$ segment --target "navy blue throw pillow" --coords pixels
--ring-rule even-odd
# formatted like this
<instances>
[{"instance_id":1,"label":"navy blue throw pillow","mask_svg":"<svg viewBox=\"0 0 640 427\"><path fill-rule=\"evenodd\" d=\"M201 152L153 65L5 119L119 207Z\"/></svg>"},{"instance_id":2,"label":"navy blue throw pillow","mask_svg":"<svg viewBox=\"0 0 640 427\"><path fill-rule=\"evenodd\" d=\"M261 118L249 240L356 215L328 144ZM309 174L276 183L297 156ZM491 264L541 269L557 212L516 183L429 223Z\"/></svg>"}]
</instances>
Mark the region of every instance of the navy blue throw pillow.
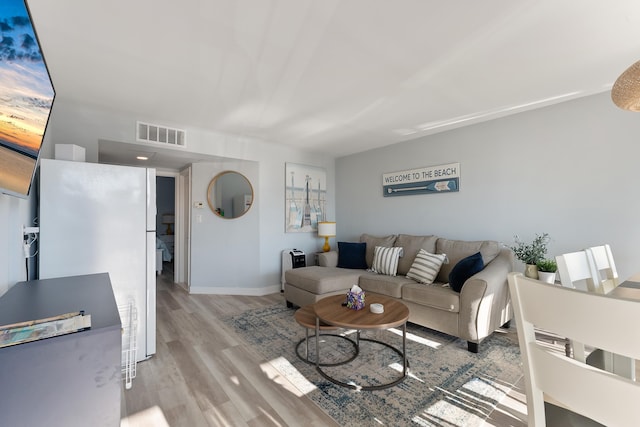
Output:
<instances>
[{"instance_id":1,"label":"navy blue throw pillow","mask_svg":"<svg viewBox=\"0 0 640 427\"><path fill-rule=\"evenodd\" d=\"M451 288L457 292L460 292L466 280L475 274L481 271L484 267L484 263L480 252L478 252L461 260L454 266L449 275L449 284Z\"/></svg>"},{"instance_id":2,"label":"navy blue throw pillow","mask_svg":"<svg viewBox=\"0 0 640 427\"><path fill-rule=\"evenodd\" d=\"M338 242L338 263L336 267L352 269L367 269L366 258L366 243Z\"/></svg>"}]
</instances>

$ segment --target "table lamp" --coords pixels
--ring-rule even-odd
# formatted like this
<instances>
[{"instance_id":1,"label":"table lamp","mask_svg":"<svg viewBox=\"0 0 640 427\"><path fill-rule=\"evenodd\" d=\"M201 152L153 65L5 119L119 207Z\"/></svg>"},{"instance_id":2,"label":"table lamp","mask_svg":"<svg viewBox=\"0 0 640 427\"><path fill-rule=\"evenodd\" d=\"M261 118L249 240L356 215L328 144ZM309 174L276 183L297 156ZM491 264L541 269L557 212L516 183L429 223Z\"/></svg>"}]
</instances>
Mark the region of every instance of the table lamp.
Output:
<instances>
[{"instance_id":1,"label":"table lamp","mask_svg":"<svg viewBox=\"0 0 640 427\"><path fill-rule=\"evenodd\" d=\"M325 221L323 222L318 222L318 237L325 237L325 242L323 248L323 252L327 252L331 250L329 243L329 237L335 237L336 233L336 222L329 222Z\"/></svg>"},{"instance_id":2,"label":"table lamp","mask_svg":"<svg viewBox=\"0 0 640 427\"><path fill-rule=\"evenodd\" d=\"M162 223L167 225L166 235L172 235L173 233L171 226L174 222L174 215L172 214L163 214L162 221Z\"/></svg>"}]
</instances>

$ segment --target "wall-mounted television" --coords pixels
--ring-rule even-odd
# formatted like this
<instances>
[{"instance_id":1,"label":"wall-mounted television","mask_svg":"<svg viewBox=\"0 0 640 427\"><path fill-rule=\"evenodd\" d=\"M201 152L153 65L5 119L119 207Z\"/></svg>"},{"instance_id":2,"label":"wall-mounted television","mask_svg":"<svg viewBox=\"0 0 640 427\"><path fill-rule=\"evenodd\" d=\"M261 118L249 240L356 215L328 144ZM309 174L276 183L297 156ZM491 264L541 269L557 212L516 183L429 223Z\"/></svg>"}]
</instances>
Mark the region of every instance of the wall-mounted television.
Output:
<instances>
[{"instance_id":1,"label":"wall-mounted television","mask_svg":"<svg viewBox=\"0 0 640 427\"><path fill-rule=\"evenodd\" d=\"M55 95L54 89L31 17L26 0L0 0L0 192L24 198L29 194Z\"/></svg>"}]
</instances>

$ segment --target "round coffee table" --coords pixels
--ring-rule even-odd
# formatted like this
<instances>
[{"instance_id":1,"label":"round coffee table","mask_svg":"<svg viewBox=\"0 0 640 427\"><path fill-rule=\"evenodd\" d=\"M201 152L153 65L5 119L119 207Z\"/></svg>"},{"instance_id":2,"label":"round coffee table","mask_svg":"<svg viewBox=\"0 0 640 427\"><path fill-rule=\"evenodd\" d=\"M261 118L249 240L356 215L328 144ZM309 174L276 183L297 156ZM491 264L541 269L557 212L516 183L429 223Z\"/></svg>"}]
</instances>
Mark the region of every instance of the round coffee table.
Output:
<instances>
[{"instance_id":1,"label":"round coffee table","mask_svg":"<svg viewBox=\"0 0 640 427\"><path fill-rule=\"evenodd\" d=\"M297 356L303 361L310 364L318 364L318 361L313 361L309 359L309 329L316 329L316 315L312 305L308 305L298 309L294 314L294 318L298 324L305 328L306 336L299 341L295 347ZM352 356L346 360L333 363L319 363L320 366L328 366L326 367L336 366L348 363L355 359L358 354L358 347L357 343L345 336L332 334L319 334L322 336L329 336L345 340L352 344L354 349L354 352ZM340 327L325 324L321 322L319 326L319 330L336 330ZM300 347L304 342L306 345L305 358L300 353ZM316 348L316 360L317 358L317 346Z\"/></svg>"},{"instance_id":2,"label":"round coffee table","mask_svg":"<svg viewBox=\"0 0 640 427\"><path fill-rule=\"evenodd\" d=\"M316 318L315 328L316 332L316 369L323 377L336 384L353 389L364 390L378 390L397 385L407 377L408 364L406 353L406 323L409 317L409 310L407 306L398 300L385 296L373 294L365 294L365 307L360 310L355 310L345 307L346 295L331 296L320 300L312 305ZM391 349L401 356L403 364L403 371L401 376L395 380L385 384L370 386L361 386L340 381L328 375L317 362L320 358L319 335L322 322L326 325L348 329L354 329L358 331L357 341L359 354L359 344L361 340L373 342L383 345ZM373 339L359 338L360 330L377 330L394 328L394 327L402 326L403 336L402 351L386 343ZM384 312L380 314L371 313L369 306L374 303L378 303L384 305Z\"/></svg>"}]
</instances>

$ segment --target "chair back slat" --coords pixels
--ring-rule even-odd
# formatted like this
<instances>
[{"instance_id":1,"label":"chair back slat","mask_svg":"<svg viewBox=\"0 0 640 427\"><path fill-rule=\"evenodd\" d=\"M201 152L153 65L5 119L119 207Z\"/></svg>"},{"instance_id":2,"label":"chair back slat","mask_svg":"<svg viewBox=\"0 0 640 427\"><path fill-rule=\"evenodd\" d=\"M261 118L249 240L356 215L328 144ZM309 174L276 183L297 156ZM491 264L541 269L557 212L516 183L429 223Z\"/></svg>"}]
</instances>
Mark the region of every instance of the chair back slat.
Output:
<instances>
[{"instance_id":1,"label":"chair back slat","mask_svg":"<svg viewBox=\"0 0 640 427\"><path fill-rule=\"evenodd\" d=\"M599 278L599 283L596 284L596 288L600 288L605 295L619 285L619 280L617 271L610 246L611 245L605 244L606 245L597 246L585 249L585 251L595 264L595 268Z\"/></svg>"},{"instance_id":2,"label":"chair back slat","mask_svg":"<svg viewBox=\"0 0 640 427\"><path fill-rule=\"evenodd\" d=\"M591 292L597 292L602 293L597 288L597 282L593 279L598 277L597 273L595 269L594 263L589 261L588 254L584 251L579 251L556 256L557 267L561 282L563 287L574 288L584 290Z\"/></svg>"},{"instance_id":3,"label":"chair back slat","mask_svg":"<svg viewBox=\"0 0 640 427\"><path fill-rule=\"evenodd\" d=\"M575 412L586 416L606 425L612 426L637 425L638 421L637 415L633 415L634 409L638 403L637 399L640 395L639 385L635 382L612 373L583 364L560 353L552 353L537 343L532 349L532 355L533 365L539 367L534 373L536 383L548 398ZM626 414L622 409L618 412L612 408L627 408Z\"/></svg>"}]
</instances>

